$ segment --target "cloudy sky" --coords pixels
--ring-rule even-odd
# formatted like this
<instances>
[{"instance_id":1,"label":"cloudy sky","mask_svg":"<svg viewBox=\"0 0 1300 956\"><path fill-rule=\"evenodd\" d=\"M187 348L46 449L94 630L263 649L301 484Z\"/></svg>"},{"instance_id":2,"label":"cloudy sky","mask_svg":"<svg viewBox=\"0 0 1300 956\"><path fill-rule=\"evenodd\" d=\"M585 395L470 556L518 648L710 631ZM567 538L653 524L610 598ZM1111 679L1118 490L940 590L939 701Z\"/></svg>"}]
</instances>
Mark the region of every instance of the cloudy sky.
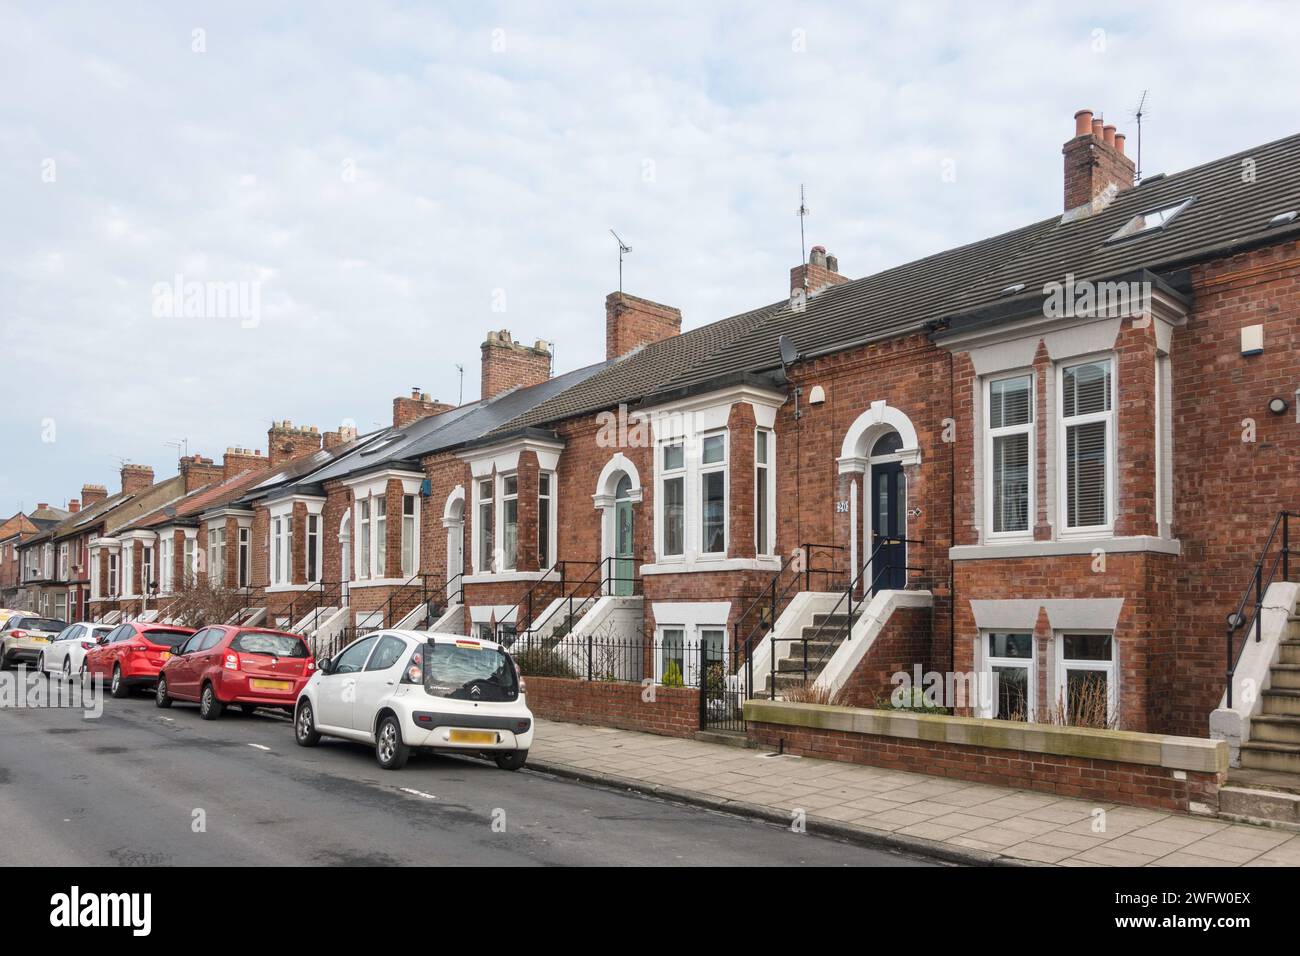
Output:
<instances>
[{"instance_id":1,"label":"cloudy sky","mask_svg":"<svg viewBox=\"0 0 1300 956\"><path fill-rule=\"evenodd\" d=\"M1144 172L1170 172L1297 132L1300 24L1293 4L1094 3L1069 5L778 3L263 4L5 3L0 8L0 354L9 397L0 404L0 513L76 497L84 481L117 487L120 459L153 465L159 477L175 473L174 439L217 459L228 444L263 448L272 418L331 428L349 419L365 430L391 419L391 399L414 385L454 402L462 363L466 399L478 396L479 343L492 327L555 342L558 371L603 359L603 297L618 284L614 227L633 247L624 272L627 291L681 307L688 328L783 297L799 254L798 185L808 186L808 243L823 242L853 277L1052 215L1062 206L1061 151L1077 108L1092 107L1135 139L1131 114L1143 89L1151 90L1143 146ZM251 311L219 317L168 314L158 288L182 281L238 284Z\"/></svg>"}]
</instances>

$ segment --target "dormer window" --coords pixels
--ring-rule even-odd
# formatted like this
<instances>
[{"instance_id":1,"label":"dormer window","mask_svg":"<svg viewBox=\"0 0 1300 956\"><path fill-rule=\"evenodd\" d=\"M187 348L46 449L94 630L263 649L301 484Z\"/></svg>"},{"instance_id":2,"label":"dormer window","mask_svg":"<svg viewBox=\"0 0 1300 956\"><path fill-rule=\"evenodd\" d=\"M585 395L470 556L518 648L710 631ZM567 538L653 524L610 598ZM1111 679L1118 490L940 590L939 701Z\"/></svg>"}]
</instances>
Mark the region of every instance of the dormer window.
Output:
<instances>
[{"instance_id":1,"label":"dormer window","mask_svg":"<svg viewBox=\"0 0 1300 956\"><path fill-rule=\"evenodd\" d=\"M1133 217L1107 239L1108 244L1136 237L1150 232L1168 227L1178 215L1194 202L1194 197L1189 197L1177 203L1145 211Z\"/></svg>"}]
</instances>

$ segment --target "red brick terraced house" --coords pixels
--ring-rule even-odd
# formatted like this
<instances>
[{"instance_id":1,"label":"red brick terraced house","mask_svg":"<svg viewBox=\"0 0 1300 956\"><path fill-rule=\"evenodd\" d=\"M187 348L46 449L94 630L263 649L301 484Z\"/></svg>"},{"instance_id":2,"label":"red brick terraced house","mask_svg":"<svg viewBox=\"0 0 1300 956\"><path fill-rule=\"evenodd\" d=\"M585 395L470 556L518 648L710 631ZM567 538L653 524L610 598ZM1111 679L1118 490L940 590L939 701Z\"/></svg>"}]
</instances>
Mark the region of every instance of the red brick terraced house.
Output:
<instances>
[{"instance_id":1,"label":"red brick terraced house","mask_svg":"<svg viewBox=\"0 0 1300 956\"><path fill-rule=\"evenodd\" d=\"M683 333L671 308L617 293L606 302L607 365L456 452L462 496L443 509L463 522L464 592L470 625L535 631L576 584L568 571L545 574L546 562L634 569L600 579L621 618L655 640L645 674L661 681L670 670L698 684L701 651L760 695L803 681L868 702L890 695L892 674L914 668L997 678L997 695L973 695L961 712L1018 719L1094 722L1131 730L1205 735L1245 636L1225 652L1225 630L1279 514L1297 501L1300 304L1300 136L1136 184L1120 137L1082 111L1064 148L1065 212L1017 230L850 282L820 247L792 273L789 299ZM1285 764L1300 754L1300 736L1286 745L1240 742L1242 760ZM1276 724L1297 695L1277 680L1257 725ZM434 455L422 461L426 478L445 487L457 464ZM536 534L543 513L554 545Z\"/></svg>"},{"instance_id":2,"label":"red brick terraced house","mask_svg":"<svg viewBox=\"0 0 1300 956\"><path fill-rule=\"evenodd\" d=\"M74 499L68 503L68 510L49 507L48 503L40 503L29 515L19 512L0 525L0 607L19 609L35 609L39 603L25 584L22 564L19 557L19 546L51 529L77 510L79 503ZM39 575L54 572L56 555L54 549L27 552L30 574L27 579L34 583L43 579Z\"/></svg>"},{"instance_id":3,"label":"red brick terraced house","mask_svg":"<svg viewBox=\"0 0 1300 956\"><path fill-rule=\"evenodd\" d=\"M494 331L483 344L483 397L454 409L417 392L394 400L393 425L364 436L277 424L270 432L266 471L250 484L227 461L208 482L158 500L126 534L162 533L174 580L201 555L275 624L312 631L319 652L365 627L410 625L504 638L521 654L551 653L562 674L703 687L705 723L733 721L741 697L812 693L872 706L891 695L901 674L938 674L953 686L942 702L965 715L1228 738L1235 762L1264 769L1300 770L1300 663L1288 642L1298 595L1286 511L1300 510L1300 135L1136 184L1122 135L1081 110L1063 151L1064 210L1024 227L855 280L820 246L792 270L781 300L683 332L677 309L620 292L605 299L606 361L553 378L549 350ZM113 555L114 522L91 557L93 581Z\"/></svg>"}]
</instances>

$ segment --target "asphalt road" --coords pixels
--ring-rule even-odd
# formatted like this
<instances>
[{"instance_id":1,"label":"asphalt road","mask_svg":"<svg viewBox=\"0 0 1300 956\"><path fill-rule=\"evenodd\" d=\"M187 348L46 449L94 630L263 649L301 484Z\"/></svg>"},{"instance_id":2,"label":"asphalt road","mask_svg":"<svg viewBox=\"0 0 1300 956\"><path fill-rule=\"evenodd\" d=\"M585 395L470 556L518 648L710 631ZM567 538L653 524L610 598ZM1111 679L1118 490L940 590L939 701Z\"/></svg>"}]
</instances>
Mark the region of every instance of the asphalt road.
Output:
<instances>
[{"instance_id":1,"label":"asphalt road","mask_svg":"<svg viewBox=\"0 0 1300 956\"><path fill-rule=\"evenodd\" d=\"M105 699L102 716L87 720L80 710L0 708L0 865L510 865L928 865L927 861L884 850L861 847L768 824L527 771L509 773L477 760L415 754L402 772L379 771L369 747L325 740L314 750L296 746L288 720L228 711L219 721L203 722L190 704L159 711L147 695L123 700Z\"/></svg>"}]
</instances>

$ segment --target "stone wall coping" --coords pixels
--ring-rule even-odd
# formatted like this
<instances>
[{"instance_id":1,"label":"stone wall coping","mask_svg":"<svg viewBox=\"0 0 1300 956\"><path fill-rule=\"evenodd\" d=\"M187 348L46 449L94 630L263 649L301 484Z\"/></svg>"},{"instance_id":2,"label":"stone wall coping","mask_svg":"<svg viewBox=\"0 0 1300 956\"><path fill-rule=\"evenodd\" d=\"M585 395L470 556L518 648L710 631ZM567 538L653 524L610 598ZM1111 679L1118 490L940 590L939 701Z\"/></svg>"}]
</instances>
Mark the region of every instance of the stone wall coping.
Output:
<instances>
[{"instance_id":1,"label":"stone wall coping","mask_svg":"<svg viewBox=\"0 0 1300 956\"><path fill-rule=\"evenodd\" d=\"M964 717L753 699L744 702L745 721L783 725L812 729L876 735L962 746L981 747L1162 767L1166 769L1220 774L1228 770L1229 752L1226 742L1210 739Z\"/></svg>"}]
</instances>

